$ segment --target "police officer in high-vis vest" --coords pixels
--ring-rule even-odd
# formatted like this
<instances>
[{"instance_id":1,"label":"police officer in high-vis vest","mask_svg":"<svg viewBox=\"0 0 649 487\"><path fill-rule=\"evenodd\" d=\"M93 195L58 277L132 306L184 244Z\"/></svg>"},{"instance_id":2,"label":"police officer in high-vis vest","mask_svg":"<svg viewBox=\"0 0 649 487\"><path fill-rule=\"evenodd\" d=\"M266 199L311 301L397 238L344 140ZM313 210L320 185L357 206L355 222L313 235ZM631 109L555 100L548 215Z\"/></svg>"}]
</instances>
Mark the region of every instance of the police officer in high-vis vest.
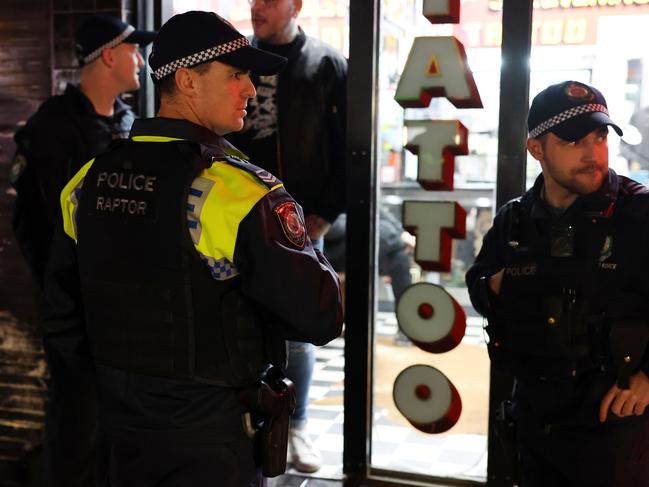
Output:
<instances>
[{"instance_id":1,"label":"police officer in high-vis vest","mask_svg":"<svg viewBox=\"0 0 649 487\"><path fill-rule=\"evenodd\" d=\"M567 81L547 87L534 98L528 116L528 152L540 162L542 173L528 192L499 210L474 265L469 269L466 278L474 307L488 319L489 350L493 365L513 373L516 379L512 398L504 409L514 426L522 487L537 486L623 487L649 485L649 423L644 411L649 401L649 207L649 193L645 187L608 169L608 127L621 136L621 130L609 117L606 102L599 90L577 81Z\"/></svg>"},{"instance_id":2,"label":"police officer in high-vis vest","mask_svg":"<svg viewBox=\"0 0 649 487\"><path fill-rule=\"evenodd\" d=\"M282 378L287 339L324 344L340 335L342 323L341 299L337 275L306 235L302 210L274 176L251 164L221 136L242 128L248 100L255 96L250 73L274 74L282 68L286 59L249 46L247 39L215 13L193 11L174 16L160 28L148 61L162 99L157 118L136 120L128 140L117 142L106 152L86 164L70 181L61 194L63 220L46 278L46 289L56 311L49 321L65 335L86 333L90 356L97 367L101 426L105 443L101 451L102 479L112 486L246 486L260 483L259 466L267 476L279 474L285 466L288 416L294 404L290 382Z\"/></svg>"}]
</instances>

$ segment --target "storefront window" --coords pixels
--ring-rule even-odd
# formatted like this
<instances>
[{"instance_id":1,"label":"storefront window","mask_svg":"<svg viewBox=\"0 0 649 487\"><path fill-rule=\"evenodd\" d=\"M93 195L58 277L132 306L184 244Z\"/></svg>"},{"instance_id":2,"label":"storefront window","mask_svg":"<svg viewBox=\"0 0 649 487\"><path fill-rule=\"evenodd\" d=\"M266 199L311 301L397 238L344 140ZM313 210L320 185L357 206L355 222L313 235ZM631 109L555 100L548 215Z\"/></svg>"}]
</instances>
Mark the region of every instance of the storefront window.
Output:
<instances>
[{"instance_id":1,"label":"storefront window","mask_svg":"<svg viewBox=\"0 0 649 487\"><path fill-rule=\"evenodd\" d=\"M489 361L482 329L482 320L471 307L464 282L464 274L473 261L485 232L491 225L494 188L496 176L500 65L500 46L494 39L494 26L481 26L475 19L487 16L495 26L500 26L500 14L490 12L482 1L461 2L460 25L434 25L423 16L422 0L384 0L381 5L381 17L379 67L379 215L379 261L377 276L378 304L375 327L372 451L371 463L374 468L436 477L482 481L486 480L489 379ZM399 80L415 37L453 36L465 46L467 59L483 103L483 109L458 109L444 97L433 98L427 108L402 108L394 99ZM461 306L467 317L466 334L457 347L444 353L429 353L414 345L399 329L395 309L405 286L420 283L430 283L442 286ZM467 211L466 239L454 239L450 273L427 272L414 262L411 246L416 237L407 233L400 238L404 201L456 201ZM462 411L455 425L441 434L424 433L412 426L394 402L395 380L404 370L413 365L432 366L444 374L457 390L462 404ZM454 191L425 191L417 181L418 157L404 147L419 134L406 121L423 120L459 120L468 130L469 154L455 157ZM436 422L440 424L453 415L444 413Z\"/></svg>"},{"instance_id":2,"label":"storefront window","mask_svg":"<svg viewBox=\"0 0 649 487\"><path fill-rule=\"evenodd\" d=\"M570 79L587 83L596 87L605 95L611 117L624 131L624 136L620 138L612 130L609 134L609 164L618 174L630 176L645 185L649 180L649 83L644 83L645 73L649 72L649 54L646 48L649 42L649 4L644 0L587 2L570 1L560 2L541 2L534 10L533 36L532 41L530 98L550 84ZM528 186L533 182L532 178L539 172L538 163L528 157ZM491 2L497 9L500 2Z\"/></svg>"}]
</instances>

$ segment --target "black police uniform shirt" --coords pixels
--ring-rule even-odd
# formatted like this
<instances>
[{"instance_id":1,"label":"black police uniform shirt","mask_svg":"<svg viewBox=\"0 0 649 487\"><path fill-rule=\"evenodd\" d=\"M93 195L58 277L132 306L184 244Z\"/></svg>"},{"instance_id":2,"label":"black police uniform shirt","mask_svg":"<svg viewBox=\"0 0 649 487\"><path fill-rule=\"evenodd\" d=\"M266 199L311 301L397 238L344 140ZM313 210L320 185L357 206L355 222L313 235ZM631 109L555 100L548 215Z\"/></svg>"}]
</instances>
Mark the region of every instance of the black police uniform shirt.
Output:
<instances>
[{"instance_id":1,"label":"black police uniform shirt","mask_svg":"<svg viewBox=\"0 0 649 487\"><path fill-rule=\"evenodd\" d=\"M285 339L324 344L340 334L342 323L342 313L337 276L321 253L314 250L305 234L304 224L280 216L284 204L300 209L273 176L248 164L255 175L217 160L192 183L187 200L186 221L195 247L214 278L229 280L237 276L241 293L270 313L269 325L277 335ZM203 429L208 436L217 428L223 434L241 432L240 414L242 409L234 389L187 379L154 376L100 365L98 369L100 380L101 406L110 429ZM60 336L84 336L84 320L74 239L84 234L76 232L75 204L83 197L83 177L92 168L92 161L84 166L61 193L65 225L57 228L54 244L58 250L48 269L47 292L57 310L44 325L46 330L56 330ZM94 176L100 186L130 188L131 198L106 199L106 195L95 195L96 200L89 208L100 217L151 218L151 209L147 204L147 191L155 191L156 181L143 175L128 177L100 173ZM170 145L175 138L211 146L232 146L208 130L186 121L157 118L136 121L131 132L132 143L153 142L158 146ZM241 193L258 195L235 219L229 208ZM96 264L110 266L111 255L98 255ZM275 181L269 190L258 178Z\"/></svg>"},{"instance_id":2,"label":"black police uniform shirt","mask_svg":"<svg viewBox=\"0 0 649 487\"><path fill-rule=\"evenodd\" d=\"M63 94L49 98L14 136L17 149L11 168L10 181L17 193L13 214L13 228L22 253L25 257L39 287L42 287L42 278L50 246L54 226L60 212L59 195L64 186L83 164L108 147L112 140L127 137L135 116L129 106L118 97L115 102L113 115L109 117L97 114L91 102L76 85L68 84Z\"/></svg>"},{"instance_id":3,"label":"black police uniform shirt","mask_svg":"<svg viewBox=\"0 0 649 487\"><path fill-rule=\"evenodd\" d=\"M564 212L553 211L542 198L543 178L541 174L533 187L519 199L510 202L498 211L492 227L485 236L478 256L465 276L473 307L489 320L489 327L495 336L506 336L497 348L490 332L490 353L497 367L502 359L518 378L517 398L521 407L535 418L561 415L564 421L596 424L599 402L616 379L610 356L605 356L606 343L588 343L587 328L574 325L584 318L575 310L580 309L589 316L604 316L608 319L630 317L649 318L649 261L649 192L645 186L609 170L608 177L596 193L581 196ZM562 295L555 314L546 309L554 303L548 296L548 287L557 286L576 290L576 296ZM506 272L499 297L489 291L487 279L502 269ZM559 335L552 330L559 330L561 317L572 311L577 318ZM638 358L640 369L649 374L649 363L641 350ZM517 244L531 249L523 259L518 258ZM502 321L510 313L511 328L503 332ZM526 236L516 234L527 225ZM596 355L602 362L592 361Z\"/></svg>"}]
</instances>

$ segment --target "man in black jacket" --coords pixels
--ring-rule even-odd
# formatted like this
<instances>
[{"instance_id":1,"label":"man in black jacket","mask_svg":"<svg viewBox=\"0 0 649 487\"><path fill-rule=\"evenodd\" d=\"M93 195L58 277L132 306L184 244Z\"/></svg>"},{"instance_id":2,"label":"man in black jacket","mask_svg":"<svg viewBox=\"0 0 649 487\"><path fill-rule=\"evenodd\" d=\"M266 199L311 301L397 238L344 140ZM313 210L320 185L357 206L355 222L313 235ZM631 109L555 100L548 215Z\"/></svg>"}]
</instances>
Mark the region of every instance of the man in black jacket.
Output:
<instances>
[{"instance_id":1,"label":"man in black jacket","mask_svg":"<svg viewBox=\"0 0 649 487\"><path fill-rule=\"evenodd\" d=\"M288 58L287 67L278 75L256 77L257 98L251 101L243 132L231 135L230 140L256 163L283 180L289 192L304 209L308 235L317 247L322 248L322 239L332 223L345 207L345 153L346 83L347 62L342 55L329 46L305 34L296 21L302 7L302 0L251 0L251 14L254 33L251 44ZM296 470L314 472L320 468L321 457L306 433L308 396L315 356L313 346L290 342L288 376L296 383L297 405L291 428L290 456Z\"/></svg>"},{"instance_id":2,"label":"man in black jacket","mask_svg":"<svg viewBox=\"0 0 649 487\"><path fill-rule=\"evenodd\" d=\"M572 80L547 87L533 99L528 118L528 152L541 163L542 173L528 192L500 209L466 278L473 306L488 319L489 350L493 365L513 373L517 381L508 413L515 422L522 486L566 486L611 487L649 485L649 423L644 415L649 399L649 306L648 253L649 245L649 193L645 187L608 169L607 137L610 126L621 136L621 131L609 117L605 99L597 89Z\"/></svg>"},{"instance_id":3,"label":"man in black jacket","mask_svg":"<svg viewBox=\"0 0 649 487\"><path fill-rule=\"evenodd\" d=\"M17 193L13 215L13 226L16 238L32 274L41 314L48 314L48 306L41 296L44 272L48 261L54 228L60 211L59 196L65 184L85 162L107 147L113 139L126 137L135 117L129 106L120 99L121 93L139 89L139 72L144 64L138 48L151 42L155 33L141 31L113 16L98 15L89 18L79 27L75 39L80 71L79 85L68 84L63 94L49 98L15 135L17 150L11 168L11 182ZM91 470L95 431L94 382L91 371L70 362L70 358L49 346L48 337L44 336L43 342L50 376L44 440L45 481L47 485L60 486L90 485L94 480Z\"/></svg>"}]
</instances>

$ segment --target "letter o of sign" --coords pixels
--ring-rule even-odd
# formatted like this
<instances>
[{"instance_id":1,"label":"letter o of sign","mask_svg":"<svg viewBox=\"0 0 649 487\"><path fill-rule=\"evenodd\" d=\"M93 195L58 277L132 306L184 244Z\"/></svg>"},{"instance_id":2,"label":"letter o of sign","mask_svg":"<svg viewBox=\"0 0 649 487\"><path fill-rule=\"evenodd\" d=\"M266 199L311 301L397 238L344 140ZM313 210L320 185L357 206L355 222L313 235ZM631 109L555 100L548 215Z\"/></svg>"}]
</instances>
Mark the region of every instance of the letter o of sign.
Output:
<instances>
[{"instance_id":1,"label":"letter o of sign","mask_svg":"<svg viewBox=\"0 0 649 487\"><path fill-rule=\"evenodd\" d=\"M407 288L400 297L397 303L396 310L397 320L402 331L421 349L433 353L444 353L454 348L461 342L466 330L466 316L464 311L457 301L441 286L428 283L417 283Z\"/></svg>"},{"instance_id":2,"label":"letter o of sign","mask_svg":"<svg viewBox=\"0 0 649 487\"><path fill-rule=\"evenodd\" d=\"M447 431L456 424L461 414L462 404L458 391L443 373L437 369L427 365L417 364L404 369L395 380L393 388L393 399L397 408L412 425L419 430L426 433L441 433Z\"/></svg>"}]
</instances>

